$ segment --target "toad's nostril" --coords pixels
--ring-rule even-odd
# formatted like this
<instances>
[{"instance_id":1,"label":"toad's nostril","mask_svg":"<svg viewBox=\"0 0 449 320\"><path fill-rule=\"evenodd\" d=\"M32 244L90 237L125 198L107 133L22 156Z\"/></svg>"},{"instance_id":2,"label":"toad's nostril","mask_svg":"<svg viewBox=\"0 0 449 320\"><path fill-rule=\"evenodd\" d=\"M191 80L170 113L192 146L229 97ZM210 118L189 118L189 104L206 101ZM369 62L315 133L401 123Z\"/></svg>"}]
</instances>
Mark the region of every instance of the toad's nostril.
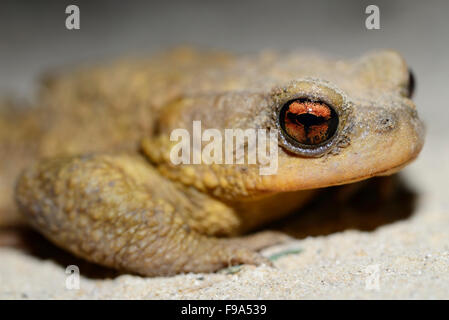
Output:
<instances>
[{"instance_id":1,"label":"toad's nostril","mask_svg":"<svg viewBox=\"0 0 449 320\"><path fill-rule=\"evenodd\" d=\"M386 115L387 114L384 114L379 117L377 122L376 123L376 129L375 127L376 132L387 132L393 130L396 126L396 120L394 115L390 114Z\"/></svg>"}]
</instances>

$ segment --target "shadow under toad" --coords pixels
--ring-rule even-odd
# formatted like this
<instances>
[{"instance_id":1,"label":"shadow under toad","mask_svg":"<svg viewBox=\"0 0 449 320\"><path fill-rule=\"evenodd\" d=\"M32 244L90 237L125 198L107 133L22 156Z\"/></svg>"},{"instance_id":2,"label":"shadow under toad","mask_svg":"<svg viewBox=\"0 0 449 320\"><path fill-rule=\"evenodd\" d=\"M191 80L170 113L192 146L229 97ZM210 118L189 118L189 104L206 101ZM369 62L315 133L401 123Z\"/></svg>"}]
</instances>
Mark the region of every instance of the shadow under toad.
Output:
<instances>
[{"instance_id":1,"label":"shadow under toad","mask_svg":"<svg viewBox=\"0 0 449 320\"><path fill-rule=\"evenodd\" d=\"M269 225L268 228L284 232L295 238L301 239L310 236L322 236L347 230L373 231L379 227L410 218L415 210L418 195L404 180L401 175L397 174L392 176L374 178L356 183L324 189L303 209Z\"/></svg>"},{"instance_id":2,"label":"shadow under toad","mask_svg":"<svg viewBox=\"0 0 449 320\"><path fill-rule=\"evenodd\" d=\"M37 232L26 226L17 227L0 228L0 246L7 247L11 247L39 259L52 261L61 266L65 270L68 266L73 265L78 267L81 275L93 279L103 279L114 278L121 274L118 271L95 264L74 256L66 251L61 249L49 241Z\"/></svg>"}]
</instances>

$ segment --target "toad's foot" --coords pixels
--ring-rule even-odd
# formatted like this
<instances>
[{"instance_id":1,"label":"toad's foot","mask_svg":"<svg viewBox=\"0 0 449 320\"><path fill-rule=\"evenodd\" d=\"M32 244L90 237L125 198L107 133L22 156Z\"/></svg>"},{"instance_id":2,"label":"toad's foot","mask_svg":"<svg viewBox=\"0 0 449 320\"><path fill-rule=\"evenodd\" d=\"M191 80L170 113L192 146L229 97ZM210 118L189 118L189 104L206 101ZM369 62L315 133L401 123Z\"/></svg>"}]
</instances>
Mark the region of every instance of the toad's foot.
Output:
<instances>
[{"instance_id":1,"label":"toad's foot","mask_svg":"<svg viewBox=\"0 0 449 320\"><path fill-rule=\"evenodd\" d=\"M262 231L257 233L245 236L240 237L236 237L228 240L230 244L234 244L240 247L246 248L250 250L259 251L265 248L275 245L285 243L294 239L284 233L279 232L275 231Z\"/></svg>"},{"instance_id":2,"label":"toad's foot","mask_svg":"<svg viewBox=\"0 0 449 320\"><path fill-rule=\"evenodd\" d=\"M172 182L163 178L150 166L137 156L121 155L117 156L105 155L93 155L89 156L58 158L37 163L22 174L17 185L16 196L19 207L33 227L37 229L53 242L79 256L96 263L149 276L169 275L187 272L212 272L231 265L269 263L268 259L253 251L286 238L272 233L262 234L234 240L222 239L202 234L190 227L183 215L178 212L179 208L176 200L179 195L172 193L170 199L160 198L161 192L150 187L156 185L161 189ZM160 179L158 183L144 183L149 179Z\"/></svg>"}]
</instances>

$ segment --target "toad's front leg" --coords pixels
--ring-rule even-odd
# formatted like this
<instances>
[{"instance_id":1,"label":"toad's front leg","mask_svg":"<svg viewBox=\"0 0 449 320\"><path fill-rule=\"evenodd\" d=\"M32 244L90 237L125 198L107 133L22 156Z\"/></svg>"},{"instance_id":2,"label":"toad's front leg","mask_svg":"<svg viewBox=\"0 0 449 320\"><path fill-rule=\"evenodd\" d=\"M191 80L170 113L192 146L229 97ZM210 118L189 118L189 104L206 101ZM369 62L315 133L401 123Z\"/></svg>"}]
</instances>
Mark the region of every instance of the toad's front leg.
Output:
<instances>
[{"instance_id":1,"label":"toad's front leg","mask_svg":"<svg viewBox=\"0 0 449 320\"><path fill-rule=\"evenodd\" d=\"M265 258L246 246L239 245L238 241L214 237L202 234L200 230L186 222L186 213L182 211L181 200L176 201L177 194L170 181L159 176L155 170L138 156L118 155L92 155L88 156L61 158L41 161L24 172L19 179L16 191L16 198L20 208L32 226L42 233L53 242L79 256L96 263L149 276L160 275L168 275L185 272L211 272L230 265L246 263L251 264L259 264L267 262ZM162 197L168 194L175 201L168 201Z\"/></svg>"}]
</instances>

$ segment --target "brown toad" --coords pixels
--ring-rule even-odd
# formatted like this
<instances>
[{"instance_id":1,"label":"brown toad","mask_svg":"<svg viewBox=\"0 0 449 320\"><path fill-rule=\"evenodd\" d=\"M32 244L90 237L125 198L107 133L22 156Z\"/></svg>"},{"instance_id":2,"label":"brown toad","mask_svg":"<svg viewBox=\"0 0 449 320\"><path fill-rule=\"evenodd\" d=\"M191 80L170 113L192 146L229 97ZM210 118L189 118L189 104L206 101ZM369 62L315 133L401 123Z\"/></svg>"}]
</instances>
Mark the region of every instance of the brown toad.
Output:
<instances>
[{"instance_id":1,"label":"brown toad","mask_svg":"<svg viewBox=\"0 0 449 320\"><path fill-rule=\"evenodd\" d=\"M389 175L403 167L417 156L423 146L423 127L410 96L413 84L406 64L400 55L392 51L375 52L356 60L333 60L316 55L264 53L250 56L235 56L218 52L200 52L188 49L180 49L144 60L126 60L47 77L35 108L29 110L3 109L0 119L0 173L2 177L0 207L3 217L15 218L12 200L13 180L21 168L28 167L18 178L15 196L21 212L30 224L54 243L85 259L104 265L149 276L174 274L184 272L211 272L228 265L244 263L259 264L267 261L256 250L286 239L282 234L265 232L242 236L246 232L300 208L313 196L317 188L350 183L379 175ZM192 121L200 120L204 129L278 129L279 135L277 173L261 176L258 164L174 164L169 157L175 142L170 140L171 131L182 128L192 132Z\"/></svg>"}]
</instances>

